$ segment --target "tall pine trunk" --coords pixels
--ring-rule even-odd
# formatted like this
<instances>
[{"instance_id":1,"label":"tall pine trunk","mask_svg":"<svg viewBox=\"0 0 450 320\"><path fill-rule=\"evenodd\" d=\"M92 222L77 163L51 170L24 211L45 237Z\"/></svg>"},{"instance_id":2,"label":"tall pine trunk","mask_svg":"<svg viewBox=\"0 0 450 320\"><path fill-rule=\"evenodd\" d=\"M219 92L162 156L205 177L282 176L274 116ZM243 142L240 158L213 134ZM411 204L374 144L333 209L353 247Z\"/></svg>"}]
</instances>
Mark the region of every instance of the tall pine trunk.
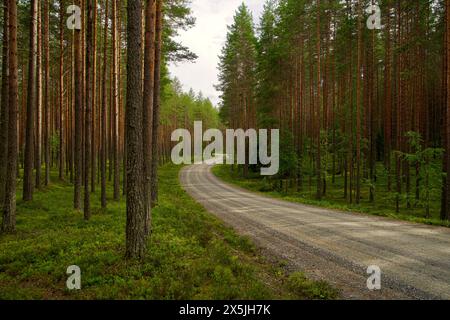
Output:
<instances>
[{"instance_id":1,"label":"tall pine trunk","mask_svg":"<svg viewBox=\"0 0 450 320\"><path fill-rule=\"evenodd\" d=\"M51 100L50 91L50 58L49 35L49 0L44 0L43 25L44 23L43 31L44 71L44 82L45 86L44 97L44 130L43 134L44 144L44 158L45 166L44 185L47 186L50 180L50 130L51 123L50 112L50 98Z\"/></svg>"},{"instance_id":2,"label":"tall pine trunk","mask_svg":"<svg viewBox=\"0 0 450 320\"><path fill-rule=\"evenodd\" d=\"M83 135L82 117L83 111L83 82L82 78L83 76L82 55L81 30L74 30L74 46L75 54L74 52L75 76L74 98L75 106L75 131L74 142L75 146L74 153L74 165L75 169L74 186L74 207L77 211L81 209L81 194L83 166L83 153L82 149Z\"/></svg>"},{"instance_id":3,"label":"tall pine trunk","mask_svg":"<svg viewBox=\"0 0 450 320\"><path fill-rule=\"evenodd\" d=\"M3 210L2 231L7 233L15 231L16 219L16 191L17 181L16 176L18 155L17 134L18 106L18 72L17 25L17 5L16 0L9 0L8 4L9 28L9 42L8 46L9 66L8 88L9 93L8 98L9 117L8 122L8 158L6 180L5 200Z\"/></svg>"},{"instance_id":4,"label":"tall pine trunk","mask_svg":"<svg viewBox=\"0 0 450 320\"><path fill-rule=\"evenodd\" d=\"M0 145L0 164L8 164L8 125L9 111L8 100L9 90L8 85L9 75L8 71L9 67L9 24L8 1L5 0L3 4L3 11L4 15L3 26L3 37L2 60L2 74L1 97L0 124L0 141L3 141ZM7 171L7 165L0 165L0 206L3 206L6 185L5 183Z\"/></svg>"},{"instance_id":5,"label":"tall pine trunk","mask_svg":"<svg viewBox=\"0 0 450 320\"><path fill-rule=\"evenodd\" d=\"M59 26L60 46L59 77L60 75L59 84L59 144L59 179L63 180L65 176L65 127L66 123L65 112L66 112L65 107L64 84L65 86L64 77L64 30L65 26L64 7L64 0L60 0L60 17Z\"/></svg>"},{"instance_id":6,"label":"tall pine trunk","mask_svg":"<svg viewBox=\"0 0 450 320\"><path fill-rule=\"evenodd\" d=\"M144 41L145 45L144 54L144 86L143 109L143 141L144 163L144 193L146 217L146 233L149 234L151 227L151 190L152 182L151 178L152 172L152 132L153 112L154 90L155 68L155 31L156 9L156 0L149 0L147 3L145 13L145 34Z\"/></svg>"},{"instance_id":7,"label":"tall pine trunk","mask_svg":"<svg viewBox=\"0 0 450 320\"><path fill-rule=\"evenodd\" d=\"M127 192L126 196L127 200L126 247L126 257L131 258L142 258L146 250L146 215L145 210L143 171L144 158L143 157L143 138L142 121L143 112L142 80L142 0L128 0L127 17L127 85L126 130L127 136L126 140L127 146Z\"/></svg>"},{"instance_id":8,"label":"tall pine trunk","mask_svg":"<svg viewBox=\"0 0 450 320\"><path fill-rule=\"evenodd\" d=\"M119 200L120 196L120 173L119 144L119 103L120 105L119 96L119 67L120 61L118 57L118 51L120 47L118 44L118 14L119 10L117 0L113 0L113 31L112 29L113 37L113 66L112 64L113 72L113 90L112 113L112 138L113 140L112 144L113 152L113 174L114 196L114 200Z\"/></svg>"},{"instance_id":9,"label":"tall pine trunk","mask_svg":"<svg viewBox=\"0 0 450 320\"><path fill-rule=\"evenodd\" d=\"M86 43L87 41L86 50L86 89L84 133L84 153L85 151L84 160L84 219L89 220L91 216L90 199L90 189L91 161L92 125L92 114L94 103L93 96L93 92L95 88L94 83L94 70L95 66L94 51L94 17L94 6L96 5L95 0L87 0L87 24Z\"/></svg>"},{"instance_id":10,"label":"tall pine trunk","mask_svg":"<svg viewBox=\"0 0 450 320\"><path fill-rule=\"evenodd\" d=\"M158 177L157 175L159 162L158 147L158 137L160 113L160 109L161 101L160 97L161 85L161 69L162 47L162 38L163 16L162 12L163 8L163 0L156 0L156 18L155 41L155 64L154 87L153 117L152 140L152 163L151 186L151 204L153 208L157 205L158 195Z\"/></svg>"},{"instance_id":11,"label":"tall pine trunk","mask_svg":"<svg viewBox=\"0 0 450 320\"><path fill-rule=\"evenodd\" d=\"M445 219L450 220L450 173L450 155L450 95L450 42L450 33L449 29L450 21L450 0L446 0L446 22L447 26L446 31L446 47L447 71L446 69L447 84L446 109L447 107L446 118L446 154L447 174L447 178L446 197L447 207Z\"/></svg>"},{"instance_id":12,"label":"tall pine trunk","mask_svg":"<svg viewBox=\"0 0 450 320\"><path fill-rule=\"evenodd\" d=\"M105 0L104 29L104 37L103 60L103 73L102 100L101 123L101 139L100 154L101 152L100 160L101 182L101 204L102 208L106 208L107 204L106 193L106 183L107 147L108 140L107 137L107 84L107 74L108 56L107 52L108 44L108 18L109 0Z\"/></svg>"},{"instance_id":13,"label":"tall pine trunk","mask_svg":"<svg viewBox=\"0 0 450 320\"><path fill-rule=\"evenodd\" d=\"M321 7L320 0L317 0L317 64L317 91L316 114L316 128L317 154L316 159L317 181L317 194L316 196L318 200L322 200L322 169L321 146L321 112L322 102L321 89L322 85L321 68L321 28L320 21Z\"/></svg>"},{"instance_id":14,"label":"tall pine trunk","mask_svg":"<svg viewBox=\"0 0 450 320\"><path fill-rule=\"evenodd\" d=\"M28 201L32 200L34 187L33 176L34 145L35 129L35 111L37 99L36 95L37 93L36 86L37 82L36 77L37 43L37 22L38 0L32 0L31 5L31 10L30 14L31 18L30 31L30 40L28 68L27 106L25 136L25 149L23 189L23 200Z\"/></svg>"}]
</instances>

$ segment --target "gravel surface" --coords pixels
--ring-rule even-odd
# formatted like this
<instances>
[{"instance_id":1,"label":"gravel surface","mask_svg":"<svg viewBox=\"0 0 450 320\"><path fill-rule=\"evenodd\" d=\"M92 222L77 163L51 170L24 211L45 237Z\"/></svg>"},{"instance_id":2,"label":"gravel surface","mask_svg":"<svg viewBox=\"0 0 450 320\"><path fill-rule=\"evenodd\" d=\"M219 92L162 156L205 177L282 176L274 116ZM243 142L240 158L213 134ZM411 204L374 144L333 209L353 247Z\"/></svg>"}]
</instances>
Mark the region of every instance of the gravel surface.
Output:
<instances>
[{"instance_id":1,"label":"gravel surface","mask_svg":"<svg viewBox=\"0 0 450 320\"><path fill-rule=\"evenodd\" d=\"M379 217L342 212L299 204L265 197L225 183L213 175L209 165L193 165L183 169L180 174L180 181L187 192L208 210L240 233L252 239L262 250L267 257L284 260L289 271L302 271L312 279L325 280L340 290L342 299L450 299L450 229L416 224ZM370 291L367 287L367 268L372 265L380 266L382 273L382 290Z\"/></svg>"}]
</instances>

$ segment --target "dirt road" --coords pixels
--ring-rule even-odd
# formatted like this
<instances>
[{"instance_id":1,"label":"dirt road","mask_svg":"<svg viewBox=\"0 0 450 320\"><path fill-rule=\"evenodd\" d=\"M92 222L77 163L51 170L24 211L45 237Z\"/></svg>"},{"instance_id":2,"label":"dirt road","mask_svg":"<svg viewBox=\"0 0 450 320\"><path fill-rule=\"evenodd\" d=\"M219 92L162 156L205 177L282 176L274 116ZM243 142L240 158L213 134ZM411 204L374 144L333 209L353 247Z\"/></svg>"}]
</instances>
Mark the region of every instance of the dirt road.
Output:
<instances>
[{"instance_id":1,"label":"dirt road","mask_svg":"<svg viewBox=\"0 0 450 320\"><path fill-rule=\"evenodd\" d=\"M212 174L210 165L195 165L184 168L180 174L180 179L185 190L208 210L240 233L249 237L262 249L265 255L286 261L289 271L303 271L311 278L325 280L341 290L342 299L450 299L450 229L410 223L372 216L347 213L303 205L265 197L222 182ZM381 268L382 289L378 291L370 291L367 287L367 267L375 264Z\"/></svg>"}]
</instances>

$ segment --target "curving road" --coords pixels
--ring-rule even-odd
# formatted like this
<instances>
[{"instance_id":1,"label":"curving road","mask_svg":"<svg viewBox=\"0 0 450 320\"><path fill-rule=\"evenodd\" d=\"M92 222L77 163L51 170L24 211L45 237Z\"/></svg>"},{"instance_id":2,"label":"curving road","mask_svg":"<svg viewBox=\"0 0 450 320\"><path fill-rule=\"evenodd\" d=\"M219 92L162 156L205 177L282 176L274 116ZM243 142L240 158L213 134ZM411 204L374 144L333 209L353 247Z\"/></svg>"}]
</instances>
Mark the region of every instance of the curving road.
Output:
<instances>
[{"instance_id":1,"label":"curving road","mask_svg":"<svg viewBox=\"0 0 450 320\"><path fill-rule=\"evenodd\" d=\"M347 213L303 205L265 197L222 182L212 174L210 165L193 165L183 169L180 174L180 181L187 192L208 210L240 233L251 238L263 251L266 257L285 260L290 271L304 271L310 278L326 281L340 289L342 298L349 299L450 299L450 229L422 225L365 215ZM378 291L367 290L367 268L371 265L378 265L382 271L382 289Z\"/></svg>"}]
</instances>

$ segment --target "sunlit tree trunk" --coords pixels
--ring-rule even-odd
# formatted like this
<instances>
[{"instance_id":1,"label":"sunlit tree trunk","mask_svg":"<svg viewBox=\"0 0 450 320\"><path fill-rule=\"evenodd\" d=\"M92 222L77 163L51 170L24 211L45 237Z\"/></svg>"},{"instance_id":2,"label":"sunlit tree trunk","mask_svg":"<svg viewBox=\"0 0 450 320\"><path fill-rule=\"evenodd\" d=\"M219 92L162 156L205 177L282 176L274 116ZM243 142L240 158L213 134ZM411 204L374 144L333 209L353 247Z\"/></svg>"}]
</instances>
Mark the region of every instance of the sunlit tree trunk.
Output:
<instances>
[{"instance_id":1,"label":"sunlit tree trunk","mask_svg":"<svg viewBox=\"0 0 450 320\"><path fill-rule=\"evenodd\" d=\"M35 144L34 142L35 153L34 157L35 163L35 186L39 189L41 185L42 147L42 80L42 25L41 21L42 17L42 13L41 6L38 0L37 19L37 51L36 74L37 78L36 91L36 99L35 122Z\"/></svg>"},{"instance_id":2,"label":"sunlit tree trunk","mask_svg":"<svg viewBox=\"0 0 450 320\"><path fill-rule=\"evenodd\" d=\"M112 137L113 167L114 200L119 200L120 196L120 170L119 147L119 75L118 71L119 67L118 50L118 15L117 0L113 0L113 17L112 30L113 38L112 40L113 44L112 48L113 54L112 62L113 74L113 90L112 113Z\"/></svg>"}]
</instances>

